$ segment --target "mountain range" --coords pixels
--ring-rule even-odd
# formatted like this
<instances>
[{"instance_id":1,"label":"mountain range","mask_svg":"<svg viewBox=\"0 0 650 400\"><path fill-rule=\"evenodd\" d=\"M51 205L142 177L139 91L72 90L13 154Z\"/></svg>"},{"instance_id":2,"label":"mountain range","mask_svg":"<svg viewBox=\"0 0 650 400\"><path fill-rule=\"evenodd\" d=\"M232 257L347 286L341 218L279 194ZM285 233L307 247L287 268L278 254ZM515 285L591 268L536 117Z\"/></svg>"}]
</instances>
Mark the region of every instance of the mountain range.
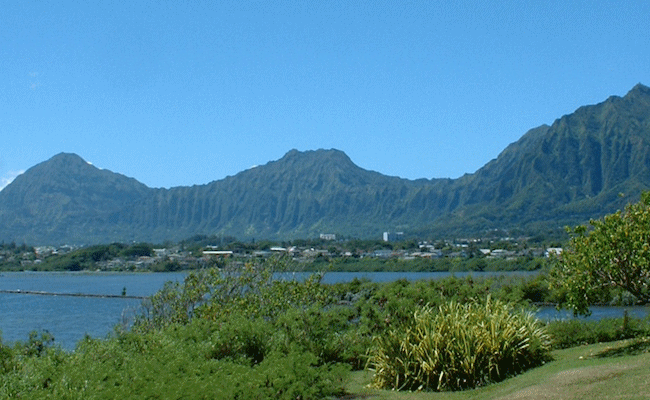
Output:
<instances>
[{"instance_id":1,"label":"mountain range","mask_svg":"<svg viewBox=\"0 0 650 400\"><path fill-rule=\"evenodd\" d=\"M620 209L650 187L650 88L639 84L622 97L612 96L600 104L585 106L546 125L531 130L476 172L456 179L412 180L387 176L360 168L340 150L290 151L280 159L207 184L165 189L148 187L132 178L94 167L75 154L61 153L29 169L0 192L0 240L39 244L81 244L140 241L158 242L180 240L196 234L212 234L233 236L243 239L287 239L317 237L319 233L335 233L349 237L380 238L383 231L404 231L406 236L435 237L478 236L495 229L530 234L560 230L566 225L575 225Z\"/></svg>"}]
</instances>

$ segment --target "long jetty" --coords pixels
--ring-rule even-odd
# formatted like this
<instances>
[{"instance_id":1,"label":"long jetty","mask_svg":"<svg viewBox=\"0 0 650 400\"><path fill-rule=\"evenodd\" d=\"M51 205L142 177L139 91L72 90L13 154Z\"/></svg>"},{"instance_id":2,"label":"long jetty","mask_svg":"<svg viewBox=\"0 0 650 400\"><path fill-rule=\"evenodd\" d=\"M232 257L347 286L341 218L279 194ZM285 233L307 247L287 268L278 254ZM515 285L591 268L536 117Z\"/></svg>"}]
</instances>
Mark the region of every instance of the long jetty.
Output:
<instances>
[{"instance_id":1,"label":"long jetty","mask_svg":"<svg viewBox=\"0 0 650 400\"><path fill-rule=\"evenodd\" d=\"M45 291L18 290L17 290L0 290L0 293L17 294L43 295L48 296L59 296L78 297L101 298L110 298L133 299L145 299L146 297L142 296L122 295L100 294L76 293L45 292Z\"/></svg>"}]
</instances>

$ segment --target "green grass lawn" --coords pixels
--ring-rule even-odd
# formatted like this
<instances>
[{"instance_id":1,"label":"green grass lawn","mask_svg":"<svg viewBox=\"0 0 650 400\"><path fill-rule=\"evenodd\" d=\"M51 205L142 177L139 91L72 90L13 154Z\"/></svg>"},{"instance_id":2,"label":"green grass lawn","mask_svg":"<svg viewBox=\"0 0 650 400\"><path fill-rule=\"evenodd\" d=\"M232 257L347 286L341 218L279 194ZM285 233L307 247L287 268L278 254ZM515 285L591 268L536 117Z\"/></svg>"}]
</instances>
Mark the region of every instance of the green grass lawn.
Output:
<instances>
[{"instance_id":1,"label":"green grass lawn","mask_svg":"<svg viewBox=\"0 0 650 400\"><path fill-rule=\"evenodd\" d=\"M361 371L353 373L347 389L349 393L344 399L366 399L387 400L410 399L420 400L481 399L506 399L510 400L541 399L650 399L650 338L596 344L555 351L553 361L513 378L478 389L459 392L433 393L399 392L372 389L367 387L371 379L371 372Z\"/></svg>"}]
</instances>

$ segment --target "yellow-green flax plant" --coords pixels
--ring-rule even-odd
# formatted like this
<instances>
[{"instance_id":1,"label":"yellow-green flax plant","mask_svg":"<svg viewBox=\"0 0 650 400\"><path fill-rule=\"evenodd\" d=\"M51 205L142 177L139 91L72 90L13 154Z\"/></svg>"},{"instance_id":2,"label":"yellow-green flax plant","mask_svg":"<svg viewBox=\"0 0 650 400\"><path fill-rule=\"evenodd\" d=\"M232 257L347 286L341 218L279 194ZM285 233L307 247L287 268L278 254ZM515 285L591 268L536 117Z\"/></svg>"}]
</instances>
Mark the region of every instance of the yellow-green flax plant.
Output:
<instances>
[{"instance_id":1,"label":"yellow-green flax plant","mask_svg":"<svg viewBox=\"0 0 650 400\"><path fill-rule=\"evenodd\" d=\"M472 302L463 304L455 302L444 303L436 309L428 306L416 310L410 323L400 330L392 330L383 335L374 338L374 345L370 352L368 365L374 372L373 387L400 390L433 390L438 391L467 389L485 385L491 382L499 381L545 362L550 358L550 340L542 325L531 313L514 309L511 304L489 299L482 303Z\"/></svg>"}]
</instances>

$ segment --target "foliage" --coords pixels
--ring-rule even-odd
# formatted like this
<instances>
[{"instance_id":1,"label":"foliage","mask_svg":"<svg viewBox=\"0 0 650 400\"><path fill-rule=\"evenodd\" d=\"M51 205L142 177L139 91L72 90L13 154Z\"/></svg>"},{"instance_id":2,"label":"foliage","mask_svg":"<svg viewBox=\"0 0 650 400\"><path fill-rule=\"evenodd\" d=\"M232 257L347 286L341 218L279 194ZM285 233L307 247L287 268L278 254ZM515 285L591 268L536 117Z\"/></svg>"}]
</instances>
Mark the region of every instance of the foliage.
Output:
<instances>
[{"instance_id":1,"label":"foliage","mask_svg":"<svg viewBox=\"0 0 650 400\"><path fill-rule=\"evenodd\" d=\"M54 341L54 336L48 331L45 330L40 332L34 331L30 332L28 338L27 342L23 343L18 343L16 347L20 349L19 353L25 356L32 357L37 356L37 357L41 356L46 353L49 349L53 347Z\"/></svg>"},{"instance_id":2,"label":"foliage","mask_svg":"<svg viewBox=\"0 0 650 400\"><path fill-rule=\"evenodd\" d=\"M144 332L156 329L160 329L173 324L184 324L190 321L194 313L195 308L204 301L208 294L210 289L209 282L212 276L219 272L215 269L201 270L187 275L182 285L178 281L170 282L166 282L162 289L149 298L144 300L141 306L141 313L137 316L134 327L135 330Z\"/></svg>"},{"instance_id":3,"label":"foliage","mask_svg":"<svg viewBox=\"0 0 650 400\"><path fill-rule=\"evenodd\" d=\"M33 246L27 246L24 242L20 245L16 245L16 244L13 240L10 244L6 244L3 242L0 243L0 250L9 251L14 254L19 254L25 252L33 252L34 250Z\"/></svg>"},{"instance_id":4,"label":"foliage","mask_svg":"<svg viewBox=\"0 0 650 400\"><path fill-rule=\"evenodd\" d=\"M414 272L441 272L488 271L529 271L540 270L543 266L544 260L539 258L521 257L514 260L497 258L489 259L483 257L469 258L458 257L454 258L447 257L437 258L421 258L405 260L394 258L385 259L372 257L358 258L347 257L336 259L332 262L332 271L364 272L401 272L405 271Z\"/></svg>"},{"instance_id":5,"label":"foliage","mask_svg":"<svg viewBox=\"0 0 650 400\"><path fill-rule=\"evenodd\" d=\"M448 278L439 280L424 280L411 282L404 280L381 284L360 280L328 286L320 283L320 275L316 274L303 281L293 280L289 272L294 266L289 258L282 257L266 260L254 260L245 264L234 262L215 268L190 272L183 284L169 283L143 305L143 311L133 329L137 332L147 332L178 324L188 324L195 320L213 321L234 330L221 330L215 353L235 358L244 354L258 360L272 348L286 352L296 346L315 355L321 364L334 363L345 363L356 369L364 367L373 335L382 335L389 330L403 327L410 321L413 310L426 304L439 305L451 300L461 302L484 301L489 294L525 305L524 290L527 281L517 282L506 282L499 279ZM234 337L246 340L238 345L247 350L242 353L235 345ZM273 279L274 273L285 273L285 280Z\"/></svg>"},{"instance_id":6,"label":"foliage","mask_svg":"<svg viewBox=\"0 0 650 400\"><path fill-rule=\"evenodd\" d=\"M69 271L92 270L97 269L98 263L111 260L122 257L129 259L134 259L141 256L149 256L153 254L153 249L152 245L144 243L137 243L129 245L118 243L113 243L106 245L95 245L77 249L62 255L56 255L45 258L38 268L42 270L64 270Z\"/></svg>"},{"instance_id":7,"label":"foliage","mask_svg":"<svg viewBox=\"0 0 650 400\"><path fill-rule=\"evenodd\" d=\"M455 390L476 387L514 375L548 360L550 348L548 336L542 326L531 314L514 310L510 304L489 299L483 303L473 302L464 304L449 302L439 306L437 310L426 306L415 311L412 319L405 329L395 329L375 338L375 345L370 355L369 363L375 372L373 383L376 387L403 390Z\"/></svg>"},{"instance_id":8,"label":"foliage","mask_svg":"<svg viewBox=\"0 0 650 400\"><path fill-rule=\"evenodd\" d=\"M136 243L122 250L121 253L123 256L132 258L136 257L147 256L151 256L153 253L153 245L146 243Z\"/></svg>"},{"instance_id":9,"label":"foliage","mask_svg":"<svg viewBox=\"0 0 650 400\"><path fill-rule=\"evenodd\" d=\"M639 304L650 303L650 192L645 192L638 203L628 205L623 212L619 211L600 220L593 220L589 222L593 229L589 231L586 226L578 226L572 232L572 237L569 246L559 257L551 275L553 287L563 292L565 296L562 306L572 309L577 314L589 314L588 306L611 296L611 290L624 290L635 296Z\"/></svg>"},{"instance_id":10,"label":"foliage","mask_svg":"<svg viewBox=\"0 0 650 400\"><path fill-rule=\"evenodd\" d=\"M344 363L355 369L361 369L365 364L365 357L367 349L371 342L371 336L363 334L359 327L358 322L351 322L357 318L353 309L345 306L333 306L326 309L318 306L311 306L305 309L293 308L281 314L274 325L280 348L287 349L291 346L297 346L316 355L321 363Z\"/></svg>"},{"instance_id":11,"label":"foliage","mask_svg":"<svg viewBox=\"0 0 650 400\"><path fill-rule=\"evenodd\" d=\"M143 304L142 313L131 330L117 327L111 336L103 340L85 338L72 353L65 353L55 348L48 332L32 333L27 341L12 347L0 344L0 398L198 398L287 398L329 398L341 396L350 369L385 366L384 382L398 382L395 387L418 389L424 383L416 383L412 377L426 377L430 389L460 389L499 380L542 362L547 354L547 341L539 324L526 313L514 310L533 301L550 298L543 273L534 277L476 279L472 277L414 281L401 280L383 284L362 280L332 285L322 284L318 273L302 281L290 273L296 266L289 258L253 259L248 263L214 263L211 268L191 272L182 284L170 283ZM582 328L551 326L555 345ZM626 331L639 335L648 328L631 320ZM426 376L423 359L430 370L437 359L439 369ZM619 338L603 328L596 336ZM419 357L419 361L398 364L396 360L409 360L408 356ZM281 273L285 280L275 279Z\"/></svg>"},{"instance_id":12,"label":"foliage","mask_svg":"<svg viewBox=\"0 0 650 400\"><path fill-rule=\"evenodd\" d=\"M529 306L531 302L552 302L551 294L544 284L544 274L536 277L519 277L515 278L497 277L482 279L469 276L463 278L451 277L439 279L411 281L401 280L382 284L359 280L354 280L350 283L334 285L333 289L342 300L352 302L356 313L354 318L359 318L359 330L364 334L377 334L392 328L398 328L412 319L412 313L416 308L428 305L436 307L450 301L462 303L474 301L484 301L489 294L494 298L524 307Z\"/></svg>"},{"instance_id":13,"label":"foliage","mask_svg":"<svg viewBox=\"0 0 650 400\"><path fill-rule=\"evenodd\" d=\"M176 260L166 260L161 262L155 263L150 268L152 272L177 272L183 270L183 265Z\"/></svg>"},{"instance_id":14,"label":"foliage","mask_svg":"<svg viewBox=\"0 0 650 400\"><path fill-rule=\"evenodd\" d=\"M575 319L555 321L551 321L547 323L547 330L554 348L567 348L580 345L634 338L638 338L646 336L650 336L650 317L643 319L630 318L626 316L619 318L608 318L595 321L581 320Z\"/></svg>"},{"instance_id":15,"label":"foliage","mask_svg":"<svg viewBox=\"0 0 650 400\"><path fill-rule=\"evenodd\" d=\"M33 399L50 398L82 399L93 398L181 398L204 399L317 399L341 394L347 370L343 365L318 364L317 356L293 347L285 352L269 349L262 359L255 361L247 355L246 340L226 333L236 351L226 354L216 354L213 349L224 342L218 338L221 333L238 331L248 338L253 331L240 325L241 320L233 322L233 326L222 326L214 322L197 319L186 325L170 325L163 329L145 333L123 332L107 340L86 339L79 343L74 353L61 353L55 356L51 351L41 356L27 358L14 370L0 377L0 397ZM267 341L269 336L260 336L261 340Z\"/></svg>"},{"instance_id":16,"label":"foliage","mask_svg":"<svg viewBox=\"0 0 650 400\"><path fill-rule=\"evenodd\" d=\"M359 369L365 362L365 351L370 341L370 336L361 334L357 324L349 322L357 317L353 308L337 306L336 294L330 288L320 284L320 275L315 274L303 281L273 279L274 272L285 271L290 267L288 258L281 257L268 260L257 260L246 264L230 263L221 267L192 272L186 278L184 284L170 283L143 304L143 312L135 322L134 331L145 332L176 324L186 324L196 320L214 321L224 327L231 327L236 330L229 331L224 328L220 331L219 344L214 348L215 354L232 354L232 358L241 355L232 338L247 338L245 343L239 344L247 349L246 354L257 354L256 359L262 357L271 346L286 352L294 346L315 354L320 364L343 362ZM268 338L273 338L273 344L267 343Z\"/></svg>"},{"instance_id":17,"label":"foliage","mask_svg":"<svg viewBox=\"0 0 650 400\"><path fill-rule=\"evenodd\" d=\"M215 320L221 320L236 315L246 315L252 318L261 317L271 319L294 307L302 308L312 305L324 306L333 301L325 287L320 284L321 274L314 274L302 283L291 279L274 279L274 273L290 272L292 260L284 256L263 260L255 259L246 263L233 262L217 267L190 272L181 286L178 282L166 284L164 288L153 296L143 304L143 313L136 322L136 329L145 329L156 328L172 323L185 323L194 317Z\"/></svg>"},{"instance_id":18,"label":"foliage","mask_svg":"<svg viewBox=\"0 0 650 400\"><path fill-rule=\"evenodd\" d=\"M363 372L353 372L348 387L350 394L344 398L357 399L392 400L475 400L532 399L636 399L647 398L644 394L650 392L650 380L647 379L650 360L649 342L639 339L612 343L581 346L552 352L554 359L540 368L536 368L516 377L495 385L459 392L445 392L441 393L415 392L407 393L369 388L371 375Z\"/></svg>"},{"instance_id":19,"label":"foliage","mask_svg":"<svg viewBox=\"0 0 650 400\"><path fill-rule=\"evenodd\" d=\"M0 334L0 375L7 373L13 370L17 365L14 357L14 353L12 349L8 346L2 343L2 339Z\"/></svg>"}]
</instances>

